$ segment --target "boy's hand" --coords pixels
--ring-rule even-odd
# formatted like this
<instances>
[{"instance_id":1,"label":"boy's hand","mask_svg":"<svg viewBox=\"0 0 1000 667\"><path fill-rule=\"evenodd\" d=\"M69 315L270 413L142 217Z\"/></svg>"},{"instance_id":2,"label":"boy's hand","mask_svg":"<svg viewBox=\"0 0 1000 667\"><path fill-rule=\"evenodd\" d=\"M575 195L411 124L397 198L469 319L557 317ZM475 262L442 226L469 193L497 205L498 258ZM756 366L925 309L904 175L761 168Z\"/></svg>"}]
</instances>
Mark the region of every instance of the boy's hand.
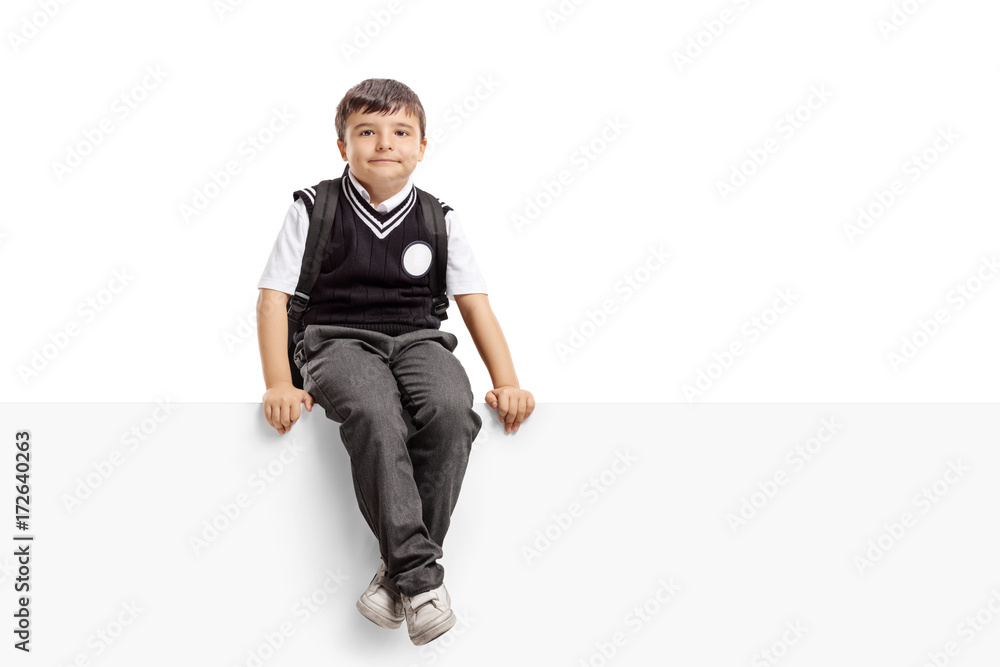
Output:
<instances>
[{"instance_id":1,"label":"boy's hand","mask_svg":"<svg viewBox=\"0 0 1000 667\"><path fill-rule=\"evenodd\" d=\"M276 385L268 389L262 397L266 421L281 434L290 430L292 425L298 421L301 413L300 404L305 402L306 410L311 412L314 402L310 394L296 387L290 383Z\"/></svg>"},{"instance_id":2,"label":"boy's hand","mask_svg":"<svg viewBox=\"0 0 1000 667\"><path fill-rule=\"evenodd\" d=\"M513 386L501 386L488 391L486 395L486 402L488 406L498 409L498 414L500 421L505 423L505 433L517 432L522 421L528 418L533 411L535 406L534 398L530 392Z\"/></svg>"}]
</instances>

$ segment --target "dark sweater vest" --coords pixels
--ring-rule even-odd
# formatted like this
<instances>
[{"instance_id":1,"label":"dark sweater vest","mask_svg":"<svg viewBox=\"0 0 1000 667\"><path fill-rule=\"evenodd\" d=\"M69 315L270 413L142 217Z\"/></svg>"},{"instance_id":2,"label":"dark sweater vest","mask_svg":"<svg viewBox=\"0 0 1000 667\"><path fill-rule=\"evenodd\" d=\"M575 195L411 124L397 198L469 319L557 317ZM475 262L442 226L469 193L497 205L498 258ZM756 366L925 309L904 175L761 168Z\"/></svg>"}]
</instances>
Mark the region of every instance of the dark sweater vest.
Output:
<instances>
[{"instance_id":1,"label":"dark sweater vest","mask_svg":"<svg viewBox=\"0 0 1000 667\"><path fill-rule=\"evenodd\" d=\"M431 240L414 187L406 199L386 214L376 211L355 188L345 170L334 224L317 281L293 341L297 343L302 338L306 325L325 324L378 331L393 336L423 328L440 329L440 319L432 314L432 298L429 281L429 267L434 258Z\"/></svg>"}]
</instances>

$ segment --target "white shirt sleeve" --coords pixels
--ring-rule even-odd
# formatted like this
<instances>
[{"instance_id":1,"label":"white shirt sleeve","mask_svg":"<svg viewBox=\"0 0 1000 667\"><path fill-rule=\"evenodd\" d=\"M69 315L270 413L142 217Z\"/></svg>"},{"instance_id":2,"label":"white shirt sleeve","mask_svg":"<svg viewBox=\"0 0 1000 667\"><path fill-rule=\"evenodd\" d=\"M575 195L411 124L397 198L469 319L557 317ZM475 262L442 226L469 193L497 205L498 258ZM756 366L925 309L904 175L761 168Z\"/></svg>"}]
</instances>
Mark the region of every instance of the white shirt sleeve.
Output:
<instances>
[{"instance_id":1,"label":"white shirt sleeve","mask_svg":"<svg viewBox=\"0 0 1000 667\"><path fill-rule=\"evenodd\" d=\"M267 288L293 295L297 286L308 232L309 220L304 204L297 198L288 210L257 288Z\"/></svg>"},{"instance_id":2,"label":"white shirt sleeve","mask_svg":"<svg viewBox=\"0 0 1000 667\"><path fill-rule=\"evenodd\" d=\"M460 221L454 210L449 210L446 214L445 219L448 238L448 253L446 279L446 292L449 298L454 300L454 295L459 294L480 293L487 294L487 286L474 255L472 248L463 232Z\"/></svg>"}]
</instances>

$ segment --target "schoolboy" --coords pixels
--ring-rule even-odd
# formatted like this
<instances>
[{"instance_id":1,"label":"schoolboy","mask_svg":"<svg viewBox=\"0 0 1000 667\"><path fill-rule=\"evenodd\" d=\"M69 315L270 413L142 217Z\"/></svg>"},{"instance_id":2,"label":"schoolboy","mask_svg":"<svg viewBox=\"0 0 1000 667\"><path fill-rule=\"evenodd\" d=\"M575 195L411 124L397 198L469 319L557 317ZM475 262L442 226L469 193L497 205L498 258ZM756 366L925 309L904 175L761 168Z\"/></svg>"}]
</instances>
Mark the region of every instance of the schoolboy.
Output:
<instances>
[{"instance_id":1,"label":"schoolboy","mask_svg":"<svg viewBox=\"0 0 1000 667\"><path fill-rule=\"evenodd\" d=\"M282 435L299 419L302 402L310 412L315 400L336 423L351 460L353 482L360 510L379 542L381 561L374 577L356 605L364 616L382 627L397 628L405 617L410 638L417 645L433 640L456 624L439 559L467 465L471 445L481 427L467 374L453 353L458 339L440 328L440 319L432 312L428 272L434 256L411 176L427 145L425 113L417 96L405 84L389 79L368 79L349 90L337 107L336 122L340 155L347 163L328 252L295 338L294 362L302 374L304 390L293 386L287 352L287 302L297 286L315 188L297 190L258 286L258 334L266 391L262 398L266 420ZM535 408L531 393L520 388L504 336L488 302L485 283L454 211L439 201L444 210L448 241L445 283L490 374L493 386L486 394L486 404L496 409L507 433L514 433ZM416 431L409 439L400 405L409 414Z\"/></svg>"}]
</instances>

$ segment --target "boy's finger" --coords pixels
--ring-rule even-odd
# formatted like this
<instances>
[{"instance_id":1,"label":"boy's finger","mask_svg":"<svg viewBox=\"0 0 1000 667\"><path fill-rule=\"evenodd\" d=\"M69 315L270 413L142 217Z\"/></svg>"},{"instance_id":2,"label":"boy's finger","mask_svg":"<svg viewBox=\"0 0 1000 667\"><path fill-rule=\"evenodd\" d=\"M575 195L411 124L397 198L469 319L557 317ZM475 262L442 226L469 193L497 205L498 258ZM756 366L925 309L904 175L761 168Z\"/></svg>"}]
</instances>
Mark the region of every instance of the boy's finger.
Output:
<instances>
[{"instance_id":1,"label":"boy's finger","mask_svg":"<svg viewBox=\"0 0 1000 667\"><path fill-rule=\"evenodd\" d=\"M516 419L517 413L517 407L515 402L511 401L505 420L508 425L513 424Z\"/></svg>"},{"instance_id":2,"label":"boy's finger","mask_svg":"<svg viewBox=\"0 0 1000 667\"><path fill-rule=\"evenodd\" d=\"M505 422L508 412L509 398L506 392L501 392L498 399L498 407L499 417L500 421Z\"/></svg>"},{"instance_id":3,"label":"boy's finger","mask_svg":"<svg viewBox=\"0 0 1000 667\"><path fill-rule=\"evenodd\" d=\"M505 421L508 426L513 424L517 417L518 405L519 402L517 396L512 392L508 400L507 411Z\"/></svg>"},{"instance_id":4,"label":"boy's finger","mask_svg":"<svg viewBox=\"0 0 1000 667\"><path fill-rule=\"evenodd\" d=\"M281 416L280 414L281 421L281 425L287 429L291 424L288 405L283 405L281 408Z\"/></svg>"},{"instance_id":5,"label":"boy's finger","mask_svg":"<svg viewBox=\"0 0 1000 667\"><path fill-rule=\"evenodd\" d=\"M518 399L518 404L517 411L514 422L515 424L515 430L526 417L526 411L527 407L525 398Z\"/></svg>"},{"instance_id":6,"label":"boy's finger","mask_svg":"<svg viewBox=\"0 0 1000 667\"><path fill-rule=\"evenodd\" d=\"M486 394L485 399L486 404L492 408L497 408L498 404L496 396L493 390L489 390Z\"/></svg>"},{"instance_id":7,"label":"boy's finger","mask_svg":"<svg viewBox=\"0 0 1000 667\"><path fill-rule=\"evenodd\" d=\"M314 401L312 397L308 392L304 392L304 403L307 411L311 412L311 410L314 404Z\"/></svg>"}]
</instances>

